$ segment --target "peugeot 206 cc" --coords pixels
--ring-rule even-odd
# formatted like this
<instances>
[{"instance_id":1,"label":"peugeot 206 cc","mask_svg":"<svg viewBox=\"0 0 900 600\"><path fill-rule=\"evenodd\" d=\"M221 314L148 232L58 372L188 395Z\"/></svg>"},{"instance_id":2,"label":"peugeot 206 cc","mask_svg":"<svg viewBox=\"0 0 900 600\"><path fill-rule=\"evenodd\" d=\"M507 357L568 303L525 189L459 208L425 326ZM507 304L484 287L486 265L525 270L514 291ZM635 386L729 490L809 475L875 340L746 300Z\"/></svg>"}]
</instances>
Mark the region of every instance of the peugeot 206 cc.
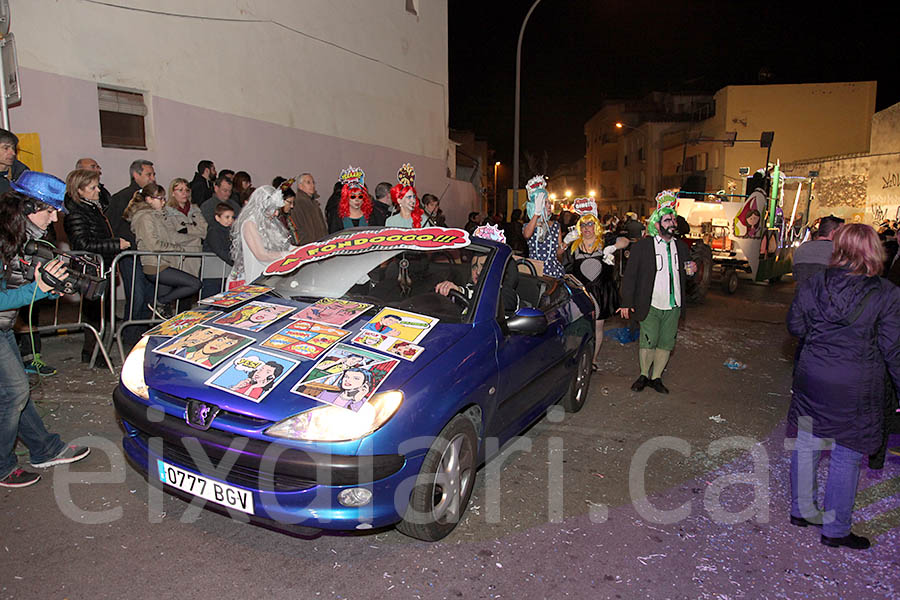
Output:
<instances>
[{"instance_id":1,"label":"peugeot 206 cc","mask_svg":"<svg viewBox=\"0 0 900 600\"><path fill-rule=\"evenodd\" d=\"M150 331L129 354L113 397L125 434L122 444L130 461L154 485L211 509L275 529L302 534L333 530L363 530L394 525L408 536L431 541L443 538L456 526L467 507L478 467L559 402L569 412L579 411L587 397L594 345L593 302L575 280L540 277L531 265L512 255L508 245L469 236L462 230L434 228L437 234L372 229L343 231L304 250L303 258L236 291L220 294Z\"/></svg>"}]
</instances>

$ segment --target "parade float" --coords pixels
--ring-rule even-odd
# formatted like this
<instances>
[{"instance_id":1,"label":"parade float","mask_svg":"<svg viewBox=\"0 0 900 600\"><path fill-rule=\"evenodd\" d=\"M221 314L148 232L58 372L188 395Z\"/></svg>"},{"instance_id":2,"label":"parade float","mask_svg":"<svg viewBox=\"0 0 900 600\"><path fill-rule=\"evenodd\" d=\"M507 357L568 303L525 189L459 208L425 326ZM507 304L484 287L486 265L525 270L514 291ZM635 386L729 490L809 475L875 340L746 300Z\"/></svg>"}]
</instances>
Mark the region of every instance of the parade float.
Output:
<instances>
[{"instance_id":1,"label":"parade float","mask_svg":"<svg viewBox=\"0 0 900 600\"><path fill-rule=\"evenodd\" d=\"M761 170L746 179L746 194L702 193L680 192L677 211L690 229L682 226L683 237L691 248L693 260L698 263L698 274L689 295L692 301L702 301L713 275L717 275L724 291L731 295L738 289L740 272L747 273L753 281L774 283L791 271L793 251L808 235L808 214L813 195L813 179L809 177L787 177L780 170L778 163L768 172Z\"/></svg>"}]
</instances>

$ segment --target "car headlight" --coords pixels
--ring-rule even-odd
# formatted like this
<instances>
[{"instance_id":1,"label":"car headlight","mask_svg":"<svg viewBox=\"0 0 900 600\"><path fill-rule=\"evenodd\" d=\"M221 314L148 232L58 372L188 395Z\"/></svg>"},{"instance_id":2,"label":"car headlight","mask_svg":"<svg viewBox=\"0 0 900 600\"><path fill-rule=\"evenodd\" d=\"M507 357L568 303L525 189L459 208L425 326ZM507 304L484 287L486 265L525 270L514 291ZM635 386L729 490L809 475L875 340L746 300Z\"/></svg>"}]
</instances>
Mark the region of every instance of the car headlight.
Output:
<instances>
[{"instance_id":1,"label":"car headlight","mask_svg":"<svg viewBox=\"0 0 900 600\"><path fill-rule=\"evenodd\" d=\"M148 337L142 337L139 342L135 345L124 362L121 373L121 382L129 391L145 400L149 400L149 391L144 379L144 361L146 348L148 341Z\"/></svg>"},{"instance_id":2,"label":"car headlight","mask_svg":"<svg viewBox=\"0 0 900 600\"><path fill-rule=\"evenodd\" d=\"M324 405L293 416L278 423L267 429L265 433L271 436L297 440L333 442L355 440L374 432L386 423L400 406L403 400L403 394L399 391L390 391L377 394L356 412L340 407Z\"/></svg>"}]
</instances>

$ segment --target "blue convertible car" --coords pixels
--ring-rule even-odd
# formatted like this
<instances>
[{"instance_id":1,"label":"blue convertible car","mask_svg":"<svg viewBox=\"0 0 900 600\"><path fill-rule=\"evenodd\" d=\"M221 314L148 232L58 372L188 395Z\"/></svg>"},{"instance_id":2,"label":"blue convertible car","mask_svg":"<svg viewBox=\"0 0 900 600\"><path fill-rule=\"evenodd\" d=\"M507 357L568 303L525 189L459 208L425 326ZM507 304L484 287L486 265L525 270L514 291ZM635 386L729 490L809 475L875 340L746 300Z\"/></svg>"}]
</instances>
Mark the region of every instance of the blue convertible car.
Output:
<instances>
[{"instance_id":1,"label":"blue convertible car","mask_svg":"<svg viewBox=\"0 0 900 600\"><path fill-rule=\"evenodd\" d=\"M521 269L507 245L474 237L458 247L413 250L380 248L308 262L292 273L262 277L254 283L270 288L266 293L218 312L176 337L148 335L129 354L113 398L125 432L123 447L133 465L166 491L270 528L303 534L332 530L362 530L395 525L403 533L429 542L443 538L457 525L469 501L477 468L487 460L486 448L496 449L541 418L555 402L574 412L583 407L588 391L594 345L593 302L574 279L556 280ZM327 299L342 300L346 310L323 314L336 303Z\"/></svg>"}]
</instances>

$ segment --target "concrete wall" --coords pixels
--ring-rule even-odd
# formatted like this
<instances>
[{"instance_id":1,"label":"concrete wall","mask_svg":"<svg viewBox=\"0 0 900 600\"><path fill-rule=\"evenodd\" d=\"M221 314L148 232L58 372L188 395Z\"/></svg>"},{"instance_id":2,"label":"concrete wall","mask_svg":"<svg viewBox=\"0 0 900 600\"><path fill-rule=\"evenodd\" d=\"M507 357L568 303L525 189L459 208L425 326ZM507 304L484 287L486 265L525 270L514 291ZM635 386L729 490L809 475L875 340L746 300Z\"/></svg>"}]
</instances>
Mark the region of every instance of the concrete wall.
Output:
<instances>
[{"instance_id":1,"label":"concrete wall","mask_svg":"<svg viewBox=\"0 0 900 600\"><path fill-rule=\"evenodd\" d=\"M136 0L118 0L114 3L132 10L87 2L40 0L11 0L12 30L16 35L24 102L10 111L12 130L40 134L44 169L64 177L79 156L97 157L104 169L104 182L113 191L127 184L127 165L137 157L155 161L160 181L192 176L198 159L209 158L220 168L247 169L256 184L267 183L276 174L291 176L307 170L316 176L320 192L326 197L341 168L350 163L366 170L368 182L395 181L397 168L408 160L417 168L417 189L438 194L448 188L447 166L448 129L447 2L438 0L419 3L418 16L406 12L403 2L388 0ZM146 92L148 151L136 151L100 147L97 83Z\"/></svg>"},{"instance_id":2,"label":"concrete wall","mask_svg":"<svg viewBox=\"0 0 900 600\"><path fill-rule=\"evenodd\" d=\"M830 214L841 216L849 220L877 225L886 219L900 219L900 104L896 104L872 116L871 152L853 156L801 160L786 165L788 174L804 176L811 170L819 170L819 175L815 183L814 201L810 212L813 218Z\"/></svg>"}]
</instances>

